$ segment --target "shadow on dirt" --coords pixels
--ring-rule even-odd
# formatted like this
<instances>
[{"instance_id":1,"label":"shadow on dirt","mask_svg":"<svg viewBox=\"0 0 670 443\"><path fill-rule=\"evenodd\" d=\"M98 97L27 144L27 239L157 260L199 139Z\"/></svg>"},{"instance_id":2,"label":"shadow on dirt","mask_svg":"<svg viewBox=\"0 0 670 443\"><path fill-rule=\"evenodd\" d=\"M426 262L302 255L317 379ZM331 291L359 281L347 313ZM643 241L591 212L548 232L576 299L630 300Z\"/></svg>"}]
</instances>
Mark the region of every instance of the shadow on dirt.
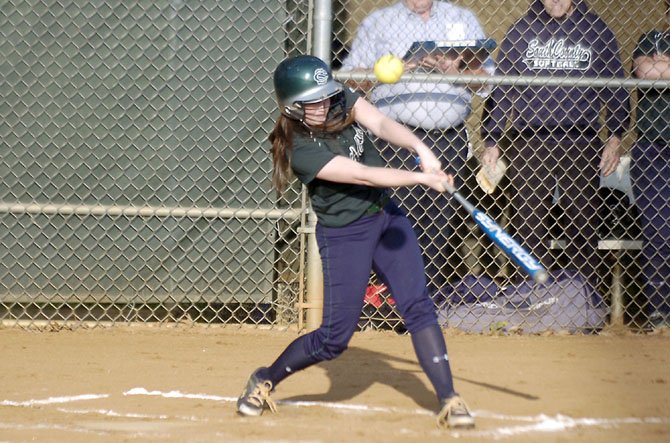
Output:
<instances>
[{"instance_id":1,"label":"shadow on dirt","mask_svg":"<svg viewBox=\"0 0 670 443\"><path fill-rule=\"evenodd\" d=\"M299 395L288 398L282 398L281 401L293 401L336 402L347 401L357 397L373 385L379 383L386 385L414 400L417 406L432 411L437 411L438 402L431 386L426 384L421 368L415 359L407 359L355 347L350 347L344 354L335 360L321 363L317 367L325 370L330 382L329 390L323 393ZM475 385L529 400L538 400L538 397L485 382L454 376L457 391L459 381Z\"/></svg>"}]
</instances>

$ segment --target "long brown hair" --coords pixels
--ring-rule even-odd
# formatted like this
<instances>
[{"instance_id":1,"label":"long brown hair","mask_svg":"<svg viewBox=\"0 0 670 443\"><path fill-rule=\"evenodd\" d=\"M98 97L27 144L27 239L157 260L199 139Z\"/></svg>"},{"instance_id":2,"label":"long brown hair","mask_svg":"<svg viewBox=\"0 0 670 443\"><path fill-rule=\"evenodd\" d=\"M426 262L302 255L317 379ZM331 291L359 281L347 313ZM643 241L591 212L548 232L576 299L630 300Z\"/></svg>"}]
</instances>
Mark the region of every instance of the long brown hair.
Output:
<instances>
[{"instance_id":1,"label":"long brown hair","mask_svg":"<svg viewBox=\"0 0 670 443\"><path fill-rule=\"evenodd\" d=\"M273 129L270 133L268 138L271 144L271 153L273 162L272 183L279 194L283 193L289 183L293 178L290 162L290 156L293 145L294 134L298 132L306 134L311 134L317 137L326 137L340 132L348 126L352 124L354 120L354 114L352 109L343 119L338 119L328 123L323 128L315 129L309 128L300 121L289 118L282 114L278 118Z\"/></svg>"},{"instance_id":2,"label":"long brown hair","mask_svg":"<svg viewBox=\"0 0 670 443\"><path fill-rule=\"evenodd\" d=\"M289 158L289 151L292 149L293 141L294 128L296 121L289 118L282 114L280 114L271 133L268 138L272 145L270 150L273 162L272 183L279 194L283 193L289 182L292 177Z\"/></svg>"}]
</instances>

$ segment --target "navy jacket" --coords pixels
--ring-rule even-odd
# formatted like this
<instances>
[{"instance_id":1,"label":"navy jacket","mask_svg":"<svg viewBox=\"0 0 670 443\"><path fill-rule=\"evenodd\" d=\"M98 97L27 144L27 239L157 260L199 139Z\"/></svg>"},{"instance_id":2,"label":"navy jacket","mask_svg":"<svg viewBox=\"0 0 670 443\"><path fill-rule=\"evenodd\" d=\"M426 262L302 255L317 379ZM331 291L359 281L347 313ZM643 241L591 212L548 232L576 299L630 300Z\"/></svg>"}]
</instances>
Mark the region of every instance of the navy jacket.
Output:
<instances>
[{"instance_id":1,"label":"navy jacket","mask_svg":"<svg viewBox=\"0 0 670 443\"><path fill-rule=\"evenodd\" d=\"M576 8L570 16L562 19L555 19L547 14L540 0L533 0L527 13L510 28L501 43L497 57L497 70L502 75L523 76L623 78L624 73L616 38L604 21L591 11L583 0L572 0ZM610 134L621 136L629 126L630 118L629 92L624 88L608 88L557 86L523 86L501 85L495 87L486 103L482 127L482 137L487 145L497 143L503 135L508 119L517 131L541 131L560 140L568 131L593 136L600 128L599 117L602 107L606 107L606 125Z\"/></svg>"}]
</instances>

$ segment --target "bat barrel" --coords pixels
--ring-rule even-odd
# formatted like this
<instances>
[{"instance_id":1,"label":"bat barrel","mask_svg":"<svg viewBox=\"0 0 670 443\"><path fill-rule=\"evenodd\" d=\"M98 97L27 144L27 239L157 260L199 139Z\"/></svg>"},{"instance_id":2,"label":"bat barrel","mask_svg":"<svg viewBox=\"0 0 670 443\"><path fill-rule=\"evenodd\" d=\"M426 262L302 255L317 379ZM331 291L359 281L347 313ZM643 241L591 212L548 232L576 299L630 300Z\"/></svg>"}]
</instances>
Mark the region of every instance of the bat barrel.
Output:
<instances>
[{"instance_id":1,"label":"bat barrel","mask_svg":"<svg viewBox=\"0 0 670 443\"><path fill-rule=\"evenodd\" d=\"M488 237L508 256L519 266L523 269L523 271L535 281L539 283L543 283L547 281L548 277L546 269L525 249L491 218L483 212L475 208L472 216L476 222Z\"/></svg>"},{"instance_id":2,"label":"bat barrel","mask_svg":"<svg viewBox=\"0 0 670 443\"><path fill-rule=\"evenodd\" d=\"M447 192L451 194L474 219L487 236L528 275L537 283L542 284L546 283L548 279L548 274L545 268L528 252L501 227L491 218L485 213L479 210L462 195L449 182L444 182L443 184Z\"/></svg>"},{"instance_id":3,"label":"bat barrel","mask_svg":"<svg viewBox=\"0 0 670 443\"><path fill-rule=\"evenodd\" d=\"M452 187L445 184L446 188L471 216L488 237L528 275L536 282L542 284L548 281L548 274L545 268L527 251L515 240L497 223L485 213L479 210L456 190Z\"/></svg>"}]
</instances>

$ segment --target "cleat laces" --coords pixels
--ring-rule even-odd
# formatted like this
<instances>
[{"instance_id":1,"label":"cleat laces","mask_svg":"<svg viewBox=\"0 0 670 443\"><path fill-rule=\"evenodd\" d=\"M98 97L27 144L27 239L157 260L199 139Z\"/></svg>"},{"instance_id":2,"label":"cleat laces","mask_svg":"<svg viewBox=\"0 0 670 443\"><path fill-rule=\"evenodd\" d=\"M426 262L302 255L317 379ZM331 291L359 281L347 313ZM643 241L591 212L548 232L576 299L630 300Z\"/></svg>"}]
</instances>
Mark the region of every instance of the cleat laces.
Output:
<instances>
[{"instance_id":1,"label":"cleat laces","mask_svg":"<svg viewBox=\"0 0 670 443\"><path fill-rule=\"evenodd\" d=\"M268 380L264 380L256 384L256 385L252 391L247 397L247 401L253 404L261 410L263 406L266 402L271 412L275 413L277 412L277 408L275 403L270 396L273 387L272 383Z\"/></svg>"}]
</instances>

